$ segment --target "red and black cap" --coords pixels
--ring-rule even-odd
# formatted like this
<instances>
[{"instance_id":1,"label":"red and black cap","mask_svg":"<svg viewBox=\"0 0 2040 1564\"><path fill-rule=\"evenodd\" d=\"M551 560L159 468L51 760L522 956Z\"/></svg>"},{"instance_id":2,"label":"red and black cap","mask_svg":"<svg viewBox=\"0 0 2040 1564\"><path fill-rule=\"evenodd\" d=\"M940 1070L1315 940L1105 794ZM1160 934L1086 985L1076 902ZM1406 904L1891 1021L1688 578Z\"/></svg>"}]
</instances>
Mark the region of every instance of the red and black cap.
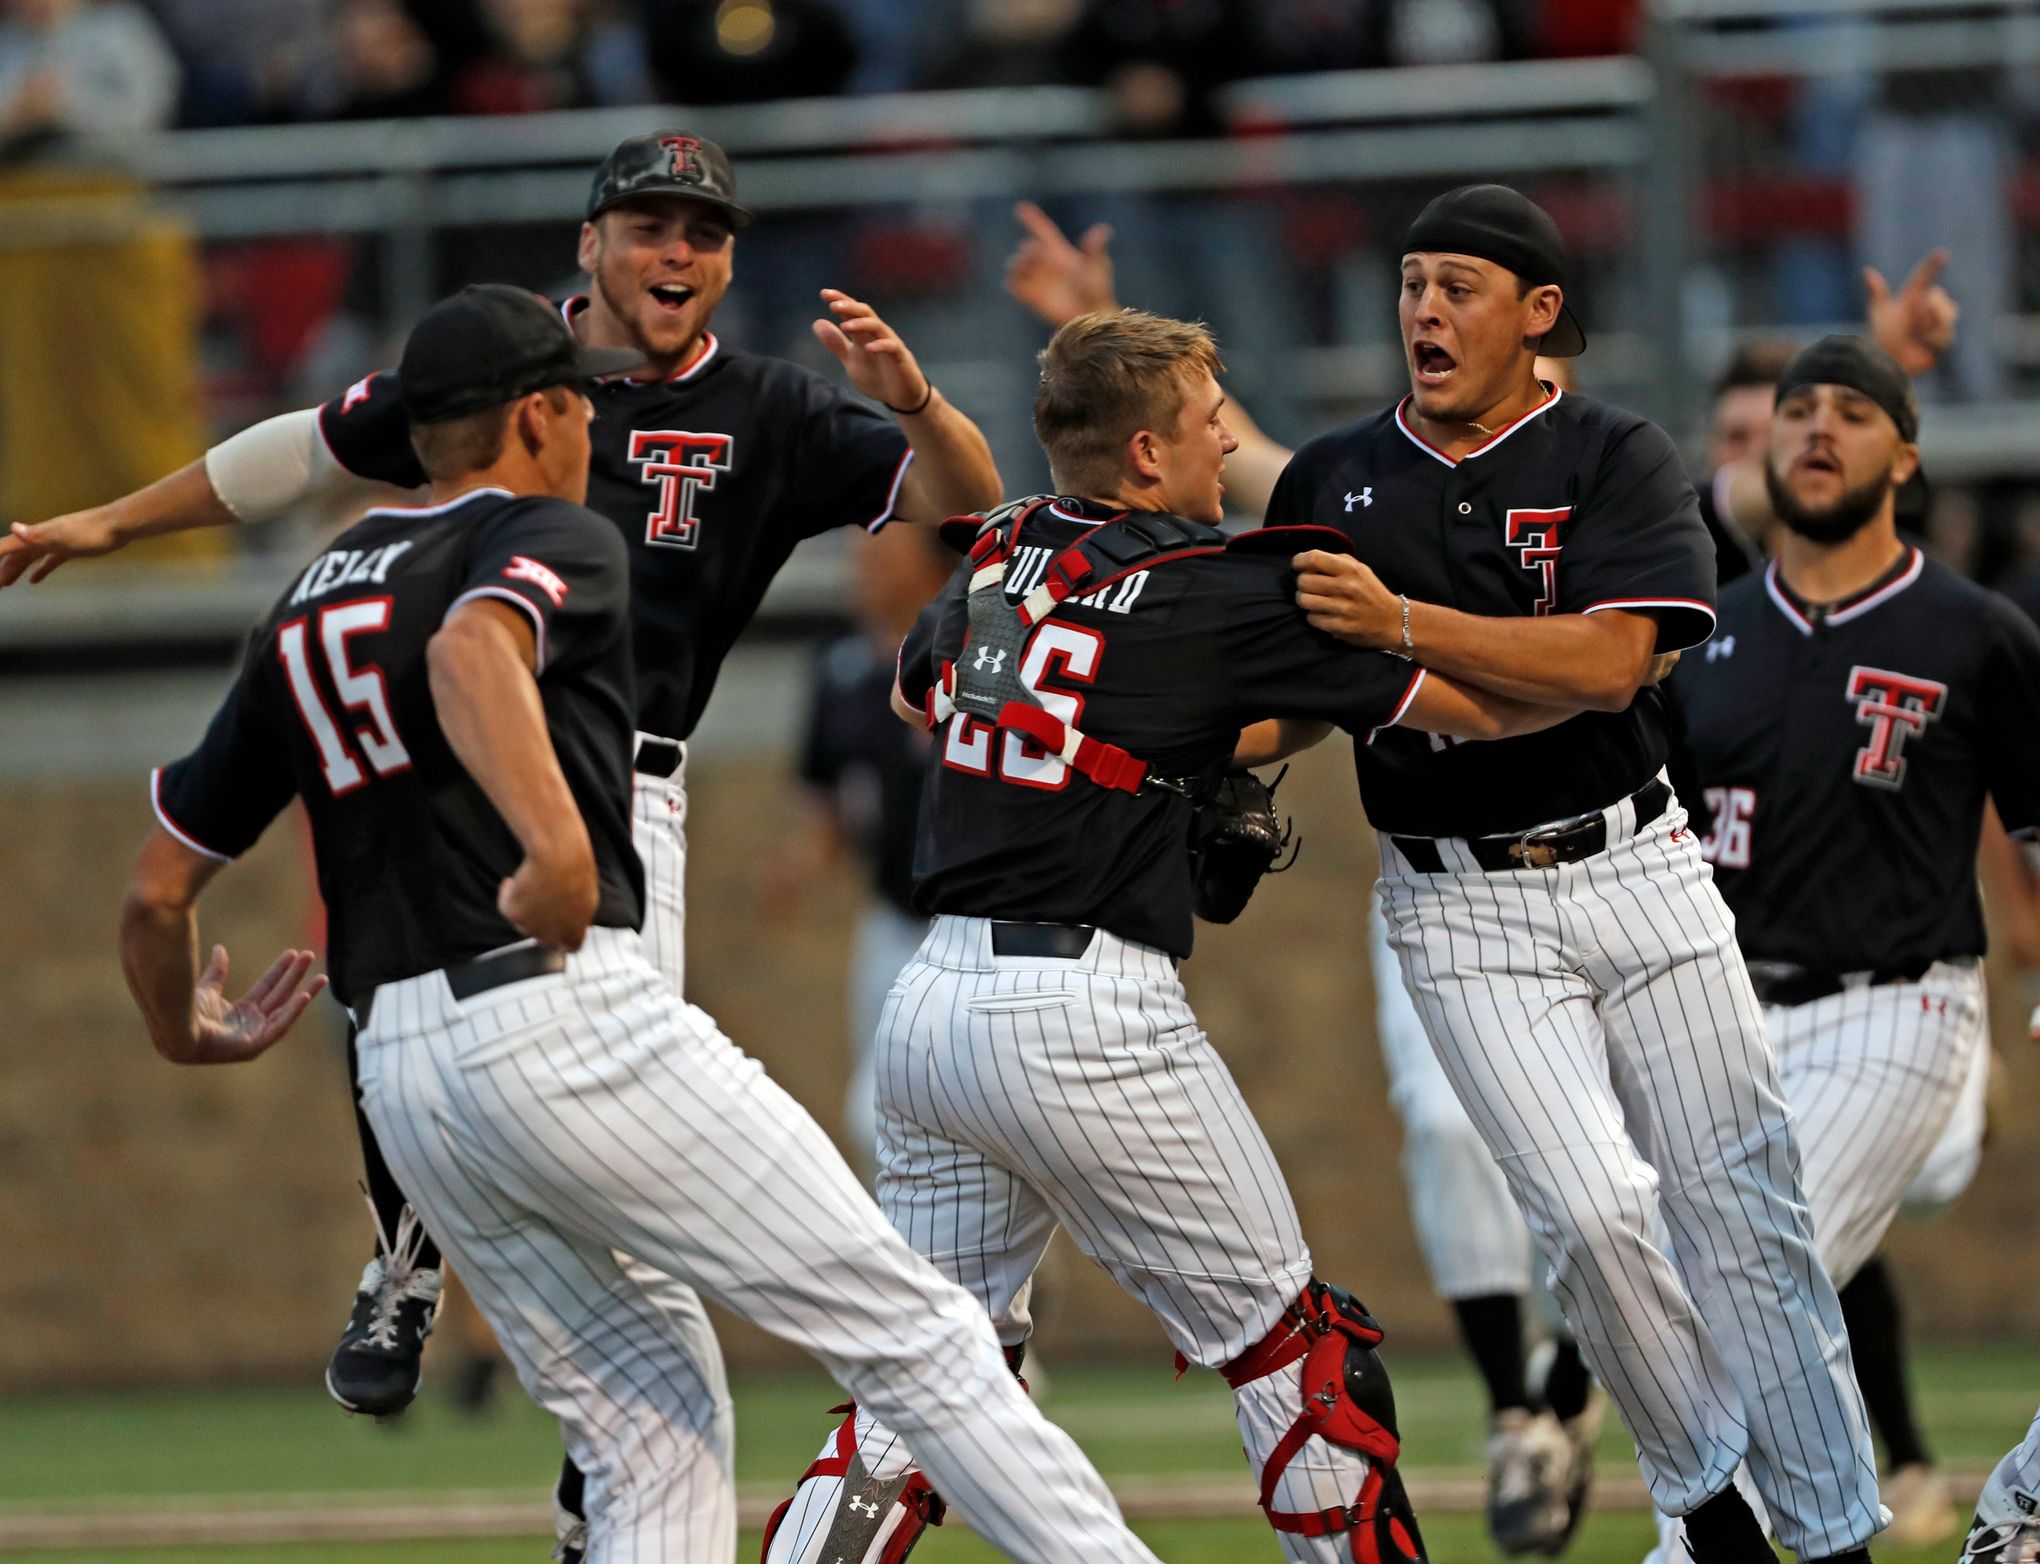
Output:
<instances>
[{"instance_id":1,"label":"red and black cap","mask_svg":"<svg viewBox=\"0 0 2040 1564\"><path fill-rule=\"evenodd\" d=\"M1542 208L1509 186L1494 184L1460 186L1432 200L1411 224L1403 248L1404 253L1429 252L1469 255L1504 267L1532 286L1564 285L1565 251L1555 222ZM1562 303L1557 321L1539 343L1538 352L1549 357L1572 357L1585 351L1587 337L1568 307Z\"/></svg>"},{"instance_id":2,"label":"red and black cap","mask_svg":"<svg viewBox=\"0 0 2040 1564\"><path fill-rule=\"evenodd\" d=\"M398 365L401 400L409 421L428 425L510 402L532 392L643 366L644 355L633 349L584 348L575 338L557 307L525 289L501 284L470 285L435 306L412 328Z\"/></svg>"},{"instance_id":3,"label":"red and black cap","mask_svg":"<svg viewBox=\"0 0 2040 1564\"><path fill-rule=\"evenodd\" d=\"M717 144L679 131L662 131L629 139L617 145L596 171L585 216L590 221L617 203L645 196L673 196L702 201L725 212L734 226L748 226L754 214L735 200L735 177L728 157Z\"/></svg>"}]
</instances>

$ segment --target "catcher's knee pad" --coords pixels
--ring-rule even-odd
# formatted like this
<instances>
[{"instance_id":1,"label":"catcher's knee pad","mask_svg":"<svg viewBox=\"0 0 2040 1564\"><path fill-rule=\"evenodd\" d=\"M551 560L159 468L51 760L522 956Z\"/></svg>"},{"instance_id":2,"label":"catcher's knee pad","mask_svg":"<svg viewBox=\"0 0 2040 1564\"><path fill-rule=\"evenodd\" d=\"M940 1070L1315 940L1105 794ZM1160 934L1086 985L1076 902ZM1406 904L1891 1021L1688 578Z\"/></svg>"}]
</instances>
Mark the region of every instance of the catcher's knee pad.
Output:
<instances>
[{"instance_id":1,"label":"catcher's knee pad","mask_svg":"<svg viewBox=\"0 0 2040 1564\"><path fill-rule=\"evenodd\" d=\"M1395 1467L1400 1449L1393 1393L1386 1369L1375 1349L1385 1334L1363 1305L1346 1292L1313 1279L1262 1340L1221 1370L1235 1390L1301 1361L1302 1410L1272 1451L1261 1473L1259 1502L1275 1530L1311 1537L1347 1533L1355 1564L1424 1564L1426 1557L1414 1512ZM1369 1465L1359 1493L1349 1505L1316 1511L1276 1510L1273 1498L1286 1468L1311 1437L1366 1455Z\"/></svg>"},{"instance_id":2,"label":"catcher's knee pad","mask_svg":"<svg viewBox=\"0 0 2040 1564\"><path fill-rule=\"evenodd\" d=\"M866 1470L857 1446L855 1405L834 1409L848 1413L824 1451L806 1470L794 1494L772 1513L765 1530L761 1564L902 1564L928 1526L941 1524L946 1508L920 1471L911 1468L890 1480L876 1479Z\"/></svg>"}]
</instances>

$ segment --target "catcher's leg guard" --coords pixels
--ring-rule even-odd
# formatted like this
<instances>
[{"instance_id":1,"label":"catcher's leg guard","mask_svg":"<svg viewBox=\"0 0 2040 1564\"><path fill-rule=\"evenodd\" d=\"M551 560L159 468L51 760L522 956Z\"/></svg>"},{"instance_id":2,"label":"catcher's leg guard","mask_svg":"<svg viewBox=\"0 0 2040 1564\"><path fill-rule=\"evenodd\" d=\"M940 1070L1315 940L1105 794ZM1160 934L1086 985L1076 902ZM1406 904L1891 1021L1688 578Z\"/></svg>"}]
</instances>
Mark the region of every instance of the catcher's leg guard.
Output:
<instances>
[{"instance_id":1,"label":"catcher's leg guard","mask_svg":"<svg viewBox=\"0 0 2040 1564\"><path fill-rule=\"evenodd\" d=\"M794 1495L780 1505L767 1522L762 1557L765 1564L902 1564L928 1525L940 1525L946 1508L921 1473L909 1464L891 1476L873 1476L859 1453L855 1407L835 1408L847 1414L819 1456L804 1473Z\"/></svg>"},{"instance_id":2,"label":"catcher's leg guard","mask_svg":"<svg viewBox=\"0 0 2040 1564\"><path fill-rule=\"evenodd\" d=\"M846 1416L804 1474L794 1494L775 1509L765 1527L762 1564L902 1564L928 1526L941 1526L947 1508L894 1435L873 1473L860 1452L857 1408L852 1403L830 1409ZM1007 1363L1024 1389L1028 1383L1020 1372L1026 1349L1024 1343L1003 1348ZM885 1432L867 1419L866 1437Z\"/></svg>"},{"instance_id":3,"label":"catcher's leg guard","mask_svg":"<svg viewBox=\"0 0 2040 1564\"><path fill-rule=\"evenodd\" d=\"M1385 1367L1374 1349L1384 1333L1362 1305L1344 1291L1313 1280L1262 1341L1221 1370L1241 1403L1243 1425L1266 1410L1248 1403L1262 1399L1273 1386L1252 1387L1300 1362L1301 1410L1263 1458L1258 1499L1274 1530L1308 1539L1346 1535L1354 1564L1425 1564L1426 1556L1414 1512L1395 1467L1400 1451L1393 1394ZM1367 1458L1364 1478L1351 1501L1313 1510L1277 1509L1275 1499L1285 1473L1312 1437Z\"/></svg>"}]
</instances>

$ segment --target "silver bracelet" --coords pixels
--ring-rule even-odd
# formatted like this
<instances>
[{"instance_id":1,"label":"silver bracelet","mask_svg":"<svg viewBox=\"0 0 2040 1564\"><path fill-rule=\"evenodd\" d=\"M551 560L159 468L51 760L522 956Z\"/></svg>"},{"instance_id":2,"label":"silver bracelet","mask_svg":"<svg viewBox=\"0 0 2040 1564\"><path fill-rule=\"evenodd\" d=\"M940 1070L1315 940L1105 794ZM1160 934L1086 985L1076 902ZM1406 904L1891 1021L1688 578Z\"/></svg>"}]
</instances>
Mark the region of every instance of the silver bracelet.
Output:
<instances>
[{"instance_id":1,"label":"silver bracelet","mask_svg":"<svg viewBox=\"0 0 2040 1564\"><path fill-rule=\"evenodd\" d=\"M1405 660L1413 660L1414 650L1411 628L1411 607L1408 597L1404 594L1398 594L1401 605L1401 648L1397 654Z\"/></svg>"}]
</instances>

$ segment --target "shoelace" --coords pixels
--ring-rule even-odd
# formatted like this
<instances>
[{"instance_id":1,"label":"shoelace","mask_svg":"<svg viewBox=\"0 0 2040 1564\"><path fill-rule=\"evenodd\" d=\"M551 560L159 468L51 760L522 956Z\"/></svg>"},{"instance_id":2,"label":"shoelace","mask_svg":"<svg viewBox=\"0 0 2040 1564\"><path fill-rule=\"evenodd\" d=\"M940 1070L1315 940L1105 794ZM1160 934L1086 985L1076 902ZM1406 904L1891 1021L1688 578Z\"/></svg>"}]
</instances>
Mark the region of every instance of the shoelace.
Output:
<instances>
[{"instance_id":1,"label":"shoelace","mask_svg":"<svg viewBox=\"0 0 2040 1564\"><path fill-rule=\"evenodd\" d=\"M2001 1554L2003 1564L2018 1564L2019 1555L2007 1552L2033 1522L2022 1518L2017 1520L1976 1527L1969 1535L1957 1564L1980 1564L1987 1558Z\"/></svg>"},{"instance_id":2,"label":"shoelace","mask_svg":"<svg viewBox=\"0 0 2040 1564\"><path fill-rule=\"evenodd\" d=\"M398 1311L405 1300L429 1297L429 1292L413 1288L418 1257L426 1238L421 1219L409 1202L402 1207L394 1236L386 1232L372 1198L364 1188L363 1194L371 1212L379 1250L385 1262L374 1296L375 1310L364 1336L369 1343L386 1350L397 1349Z\"/></svg>"}]
</instances>

